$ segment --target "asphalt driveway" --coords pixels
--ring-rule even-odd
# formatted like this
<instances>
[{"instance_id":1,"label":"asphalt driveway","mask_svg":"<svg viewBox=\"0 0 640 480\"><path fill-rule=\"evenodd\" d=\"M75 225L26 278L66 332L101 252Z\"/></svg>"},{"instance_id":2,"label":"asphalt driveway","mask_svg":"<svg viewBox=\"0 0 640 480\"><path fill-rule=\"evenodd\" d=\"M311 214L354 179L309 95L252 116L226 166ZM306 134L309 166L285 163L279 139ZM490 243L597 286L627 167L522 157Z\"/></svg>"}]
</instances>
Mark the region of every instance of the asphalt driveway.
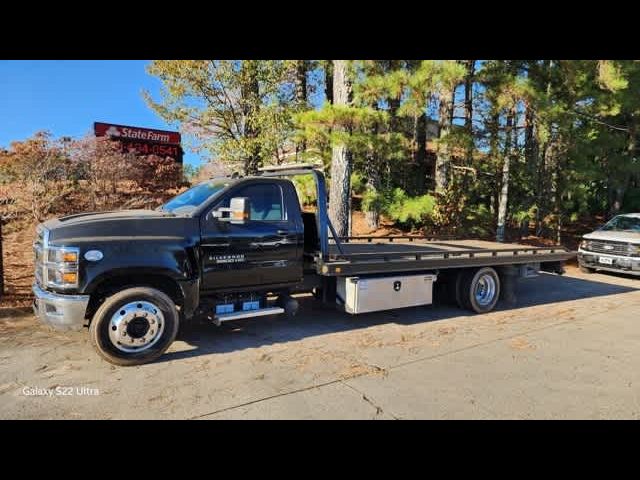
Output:
<instances>
[{"instance_id":1,"label":"asphalt driveway","mask_svg":"<svg viewBox=\"0 0 640 480\"><path fill-rule=\"evenodd\" d=\"M520 282L518 304L512 308L502 307L487 315L472 315L451 306L437 305L354 317L317 306L310 298L301 298L301 311L296 318L266 318L240 321L217 328L211 324L186 327L169 351L157 363L129 368L111 366L93 353L86 332L59 333L38 324L32 314L4 314L0 321L0 418L149 418L206 419L251 418L324 419L571 418L640 418L640 278L601 274L585 275L573 268L564 277L547 274Z\"/></svg>"}]
</instances>

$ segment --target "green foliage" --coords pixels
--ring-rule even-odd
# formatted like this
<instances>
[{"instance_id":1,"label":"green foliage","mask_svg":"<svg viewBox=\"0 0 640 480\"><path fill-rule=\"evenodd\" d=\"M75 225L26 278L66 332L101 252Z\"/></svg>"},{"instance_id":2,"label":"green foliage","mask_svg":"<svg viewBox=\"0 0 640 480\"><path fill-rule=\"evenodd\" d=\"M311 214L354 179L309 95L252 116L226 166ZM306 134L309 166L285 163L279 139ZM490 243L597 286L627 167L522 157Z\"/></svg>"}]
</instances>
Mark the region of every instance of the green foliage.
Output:
<instances>
[{"instance_id":1,"label":"green foliage","mask_svg":"<svg viewBox=\"0 0 640 480\"><path fill-rule=\"evenodd\" d=\"M492 236L494 232L492 227L493 223L493 216L488 207L484 204L477 204L475 205L470 205L465 212L464 222L462 228L463 232L472 237L484 238Z\"/></svg>"},{"instance_id":2,"label":"green foliage","mask_svg":"<svg viewBox=\"0 0 640 480\"><path fill-rule=\"evenodd\" d=\"M382 140L370 134L371 130L375 128L383 128L388 118L387 113L370 107L360 107L326 104L319 110L311 110L294 115L294 121L298 128L297 138L306 140L310 145L327 148L336 145L346 145L352 152L363 152L376 148L376 143Z\"/></svg>"},{"instance_id":3,"label":"green foliage","mask_svg":"<svg viewBox=\"0 0 640 480\"><path fill-rule=\"evenodd\" d=\"M351 189L353 194L358 195L364 195L366 188L366 179L362 173L358 171L354 171L351 176Z\"/></svg>"},{"instance_id":4,"label":"green foliage","mask_svg":"<svg viewBox=\"0 0 640 480\"><path fill-rule=\"evenodd\" d=\"M625 196L623 202L623 210L628 213L636 212L640 212L640 188L634 188L626 191Z\"/></svg>"},{"instance_id":5,"label":"green foliage","mask_svg":"<svg viewBox=\"0 0 640 480\"><path fill-rule=\"evenodd\" d=\"M374 193L370 191L365 192L363 199L362 207L364 211L370 211L374 210L379 211L396 223L400 227L413 229L424 225L425 223L433 213L435 205L435 198L431 195L427 194L414 197L408 196L406 192L400 188L396 188L378 193Z\"/></svg>"},{"instance_id":6,"label":"green foliage","mask_svg":"<svg viewBox=\"0 0 640 480\"><path fill-rule=\"evenodd\" d=\"M388 195L385 195L385 192L381 192L372 190L367 190L363 192L362 205L362 210L366 212L385 212L385 206Z\"/></svg>"},{"instance_id":7,"label":"green foliage","mask_svg":"<svg viewBox=\"0 0 640 480\"><path fill-rule=\"evenodd\" d=\"M298 176L291 177L295 187L300 201L303 206L308 206L314 204L317 198L316 186L314 178L312 175L298 175Z\"/></svg>"},{"instance_id":8,"label":"green foliage","mask_svg":"<svg viewBox=\"0 0 640 480\"><path fill-rule=\"evenodd\" d=\"M613 92L619 91L627 88L629 84L628 80L624 75L619 65L612 61L602 60L598 64L598 80L603 87Z\"/></svg>"},{"instance_id":9,"label":"green foliage","mask_svg":"<svg viewBox=\"0 0 640 480\"><path fill-rule=\"evenodd\" d=\"M148 105L167 121L180 124L182 130L195 138L197 148L209 150L214 158L219 158L230 163L242 165L245 171L252 171L265 162L273 162L278 156L279 152L293 136L292 113L301 107L293 100L294 91L287 87L290 83L291 62L270 60L158 60L152 62L148 68L149 73L159 78L162 83L160 99L155 99L147 92L143 93Z\"/></svg>"},{"instance_id":10,"label":"green foliage","mask_svg":"<svg viewBox=\"0 0 640 480\"><path fill-rule=\"evenodd\" d=\"M639 137L640 127L640 62L629 60L355 60L348 63L353 79L353 100L348 106L325 103L315 108L296 95L296 76L302 61L163 61L153 62L148 70L163 82L162 98L146 100L164 119L180 124L184 133L193 134L214 157L241 164L247 170L266 162L283 162L296 145L296 161L320 161L330 166L333 146L346 145L352 163L352 193L362 196L362 209L381 212L406 228L429 224L441 232L490 236L496 223L503 181L508 181L507 222L514 226L529 217L552 227L583 217L623 210L637 210L640 185ZM309 62L309 87L317 93L331 88L323 79L331 79L331 61ZM438 196L433 198L436 154L451 166L439 178ZM471 86L471 104L464 104L466 87ZM507 160L510 165L508 179L501 172ZM452 99L453 111L439 109ZM451 124L444 123L441 114L453 116ZM306 203L311 197L311 190L300 195ZM471 123L464 122L471 105ZM443 175L450 186L443 190Z\"/></svg>"},{"instance_id":11,"label":"green foliage","mask_svg":"<svg viewBox=\"0 0 640 480\"><path fill-rule=\"evenodd\" d=\"M414 197L409 197L400 187L393 190L391 195L385 198L385 202L383 206L383 212L399 224L414 227L422 225L427 218L433 213L435 205L435 198L431 195L425 195Z\"/></svg>"}]
</instances>

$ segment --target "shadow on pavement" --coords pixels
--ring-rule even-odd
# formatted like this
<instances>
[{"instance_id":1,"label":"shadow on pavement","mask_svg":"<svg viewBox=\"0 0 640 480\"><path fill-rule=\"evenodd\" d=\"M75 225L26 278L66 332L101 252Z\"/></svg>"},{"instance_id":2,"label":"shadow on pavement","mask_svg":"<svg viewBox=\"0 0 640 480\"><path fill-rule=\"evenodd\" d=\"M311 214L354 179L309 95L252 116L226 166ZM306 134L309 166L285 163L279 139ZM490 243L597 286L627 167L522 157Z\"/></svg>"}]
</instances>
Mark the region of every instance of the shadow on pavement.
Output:
<instances>
[{"instance_id":1,"label":"shadow on pavement","mask_svg":"<svg viewBox=\"0 0 640 480\"><path fill-rule=\"evenodd\" d=\"M282 316L240 320L223 324L218 328L212 324L195 322L182 328L177 338L195 348L187 351L169 352L162 356L157 362L169 361L214 353L222 353L286 342L333 333L367 328L372 326L389 323L408 325L473 315L469 312L447 304L441 304L366 314L354 316L323 306L310 296L298 298L301 309L293 319ZM596 281L550 274L542 274L536 278L519 280L517 288L518 302L512 307L500 302L495 310L504 311L535 306L623 293L640 290L640 280L637 288Z\"/></svg>"}]
</instances>

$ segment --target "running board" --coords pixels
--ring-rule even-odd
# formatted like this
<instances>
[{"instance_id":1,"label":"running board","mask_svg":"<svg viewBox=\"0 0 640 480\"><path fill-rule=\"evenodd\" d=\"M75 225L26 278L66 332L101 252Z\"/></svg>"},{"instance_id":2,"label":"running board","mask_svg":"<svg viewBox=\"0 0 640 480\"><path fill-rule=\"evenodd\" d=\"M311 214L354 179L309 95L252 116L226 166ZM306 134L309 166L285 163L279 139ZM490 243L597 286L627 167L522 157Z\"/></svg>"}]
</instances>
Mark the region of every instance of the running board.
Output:
<instances>
[{"instance_id":1,"label":"running board","mask_svg":"<svg viewBox=\"0 0 640 480\"><path fill-rule=\"evenodd\" d=\"M223 322L240 319L247 318L278 314L284 313L286 311L280 307L271 307L255 310L241 311L230 313L215 315L212 321L218 326Z\"/></svg>"}]
</instances>

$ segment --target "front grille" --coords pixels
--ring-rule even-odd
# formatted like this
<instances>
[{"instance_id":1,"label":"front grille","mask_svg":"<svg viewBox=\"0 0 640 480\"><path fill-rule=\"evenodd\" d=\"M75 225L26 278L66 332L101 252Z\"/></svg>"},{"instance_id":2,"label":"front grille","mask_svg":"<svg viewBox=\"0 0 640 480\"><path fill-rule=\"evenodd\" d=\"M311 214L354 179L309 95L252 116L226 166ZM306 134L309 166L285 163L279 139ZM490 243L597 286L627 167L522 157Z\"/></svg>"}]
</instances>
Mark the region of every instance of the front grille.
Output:
<instances>
[{"instance_id":1,"label":"front grille","mask_svg":"<svg viewBox=\"0 0 640 480\"><path fill-rule=\"evenodd\" d=\"M624 256L630 256L628 249L628 244L621 242L603 241L589 240L587 246L587 250L594 252L608 254Z\"/></svg>"}]
</instances>

